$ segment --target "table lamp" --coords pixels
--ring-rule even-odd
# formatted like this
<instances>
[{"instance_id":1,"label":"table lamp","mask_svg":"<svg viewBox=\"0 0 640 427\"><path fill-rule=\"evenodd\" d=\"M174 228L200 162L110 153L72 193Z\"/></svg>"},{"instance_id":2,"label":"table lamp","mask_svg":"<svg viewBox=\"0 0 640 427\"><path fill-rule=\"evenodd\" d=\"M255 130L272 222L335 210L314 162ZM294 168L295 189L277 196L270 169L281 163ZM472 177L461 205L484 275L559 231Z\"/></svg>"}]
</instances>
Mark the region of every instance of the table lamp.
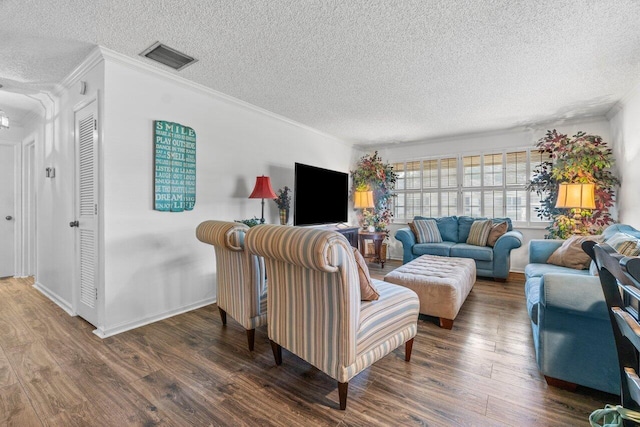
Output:
<instances>
[{"instance_id":1,"label":"table lamp","mask_svg":"<svg viewBox=\"0 0 640 427\"><path fill-rule=\"evenodd\" d=\"M270 178L263 175L256 178L256 182L253 191L248 198L262 198L262 210L260 223L263 224L265 223L264 212L264 198L273 199L278 197L273 190L270 182Z\"/></svg>"},{"instance_id":2,"label":"table lamp","mask_svg":"<svg viewBox=\"0 0 640 427\"><path fill-rule=\"evenodd\" d=\"M556 208L572 208L577 209L579 214L579 209L596 209L594 197L595 189L595 184L591 183L559 183L558 195L556 203Z\"/></svg>"},{"instance_id":3,"label":"table lamp","mask_svg":"<svg viewBox=\"0 0 640 427\"><path fill-rule=\"evenodd\" d=\"M375 206L373 196L373 191L354 191L354 209L362 209L366 211L367 208L374 208ZM374 231L375 227L374 230L368 230L370 231Z\"/></svg>"}]
</instances>

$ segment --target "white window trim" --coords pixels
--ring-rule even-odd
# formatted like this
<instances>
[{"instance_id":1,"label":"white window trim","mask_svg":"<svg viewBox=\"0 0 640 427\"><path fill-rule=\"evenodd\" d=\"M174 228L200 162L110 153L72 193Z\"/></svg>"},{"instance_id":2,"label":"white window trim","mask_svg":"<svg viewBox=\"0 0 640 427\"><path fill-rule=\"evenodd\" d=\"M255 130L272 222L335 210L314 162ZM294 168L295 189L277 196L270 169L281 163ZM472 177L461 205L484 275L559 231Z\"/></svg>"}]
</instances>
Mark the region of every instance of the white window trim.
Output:
<instances>
[{"instance_id":1,"label":"white window trim","mask_svg":"<svg viewBox=\"0 0 640 427\"><path fill-rule=\"evenodd\" d=\"M407 189L405 183L405 189L395 190L396 194L420 193L418 210L425 216L430 216L423 213L424 193L434 192L438 194L438 217L447 216L442 214L442 194L453 191L457 193L456 207L457 211L456 215L463 215L464 207L463 195L465 191L477 191L481 192L480 207L483 216L487 216L484 212L484 203L485 191L503 191L503 211L506 217L507 191L525 191L526 184L506 184L506 167L507 153L526 151L526 176L531 177L533 167L531 161L531 154L539 150L534 147L528 146L526 147L512 147L499 150L462 152L458 153L390 161L391 164L403 163L406 167L406 163L420 162L420 189ZM484 186L484 166L485 156L500 154L502 158L503 182L501 186ZM481 169L480 178L481 185L477 187L464 187L464 177L463 158L471 156L480 156L480 165ZM525 220L512 220L513 226L536 229L543 229L548 225L548 221L538 219L532 209L531 197L532 193L527 191ZM457 187L442 188L442 159L456 158L456 169ZM438 188L423 188L423 178L424 174L423 161L437 160L438 174ZM414 216L401 218L396 216L396 211L394 205L394 223L401 224L410 221ZM405 198L405 216L407 207Z\"/></svg>"}]
</instances>

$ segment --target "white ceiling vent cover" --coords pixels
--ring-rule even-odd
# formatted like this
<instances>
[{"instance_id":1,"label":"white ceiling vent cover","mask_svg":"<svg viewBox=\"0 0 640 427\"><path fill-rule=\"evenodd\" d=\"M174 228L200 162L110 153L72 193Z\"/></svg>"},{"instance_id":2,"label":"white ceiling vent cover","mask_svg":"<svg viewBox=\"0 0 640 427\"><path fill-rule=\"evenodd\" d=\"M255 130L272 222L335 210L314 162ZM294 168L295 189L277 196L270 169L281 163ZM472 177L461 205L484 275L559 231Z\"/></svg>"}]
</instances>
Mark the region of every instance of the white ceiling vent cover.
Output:
<instances>
[{"instance_id":1,"label":"white ceiling vent cover","mask_svg":"<svg viewBox=\"0 0 640 427\"><path fill-rule=\"evenodd\" d=\"M140 53L140 55L148 58L179 71L188 66L198 61L197 59L182 53L159 42L155 42L154 44Z\"/></svg>"}]
</instances>

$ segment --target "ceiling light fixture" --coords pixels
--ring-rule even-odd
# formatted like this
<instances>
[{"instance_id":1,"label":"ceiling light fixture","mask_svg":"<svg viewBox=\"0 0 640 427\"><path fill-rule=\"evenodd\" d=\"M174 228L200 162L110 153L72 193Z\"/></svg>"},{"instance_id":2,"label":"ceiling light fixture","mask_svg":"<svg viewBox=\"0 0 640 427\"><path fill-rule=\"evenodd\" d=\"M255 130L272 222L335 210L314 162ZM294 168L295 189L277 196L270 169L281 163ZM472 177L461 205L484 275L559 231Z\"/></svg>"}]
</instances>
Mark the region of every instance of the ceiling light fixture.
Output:
<instances>
[{"instance_id":1,"label":"ceiling light fixture","mask_svg":"<svg viewBox=\"0 0 640 427\"><path fill-rule=\"evenodd\" d=\"M2 110L0 110L0 129L5 128L9 128L9 119L5 112Z\"/></svg>"},{"instance_id":2,"label":"ceiling light fixture","mask_svg":"<svg viewBox=\"0 0 640 427\"><path fill-rule=\"evenodd\" d=\"M142 56L148 58L179 71L192 64L198 61L194 58L167 46L159 42L156 42L139 54Z\"/></svg>"}]
</instances>

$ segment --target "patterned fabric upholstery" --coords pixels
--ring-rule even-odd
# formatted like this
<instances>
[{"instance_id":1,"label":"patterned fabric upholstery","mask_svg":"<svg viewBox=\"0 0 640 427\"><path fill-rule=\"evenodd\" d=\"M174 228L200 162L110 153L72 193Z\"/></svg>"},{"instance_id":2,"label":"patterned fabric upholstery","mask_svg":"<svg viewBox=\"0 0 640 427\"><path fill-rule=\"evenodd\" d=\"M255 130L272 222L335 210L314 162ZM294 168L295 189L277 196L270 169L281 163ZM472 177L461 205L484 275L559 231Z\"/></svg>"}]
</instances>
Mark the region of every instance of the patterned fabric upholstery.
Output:
<instances>
[{"instance_id":1,"label":"patterned fabric upholstery","mask_svg":"<svg viewBox=\"0 0 640 427\"><path fill-rule=\"evenodd\" d=\"M240 223L209 220L199 224L196 230L196 236L200 241L213 245L215 250L217 283L217 302L218 306L242 325L247 331L266 324L267 319L266 308L267 293L263 259L248 253L243 249L245 233L250 228Z\"/></svg>"},{"instance_id":2,"label":"patterned fabric upholstery","mask_svg":"<svg viewBox=\"0 0 640 427\"><path fill-rule=\"evenodd\" d=\"M380 293L380 299L373 301L361 301L358 272L352 249L345 237L336 232L310 228L270 225L260 225L250 229L246 236L246 250L264 258L269 282L268 317L268 335L271 340L295 354L340 382L344 383L367 367L416 335L419 302L416 294L411 290L379 281L374 282Z\"/></svg>"}]
</instances>

